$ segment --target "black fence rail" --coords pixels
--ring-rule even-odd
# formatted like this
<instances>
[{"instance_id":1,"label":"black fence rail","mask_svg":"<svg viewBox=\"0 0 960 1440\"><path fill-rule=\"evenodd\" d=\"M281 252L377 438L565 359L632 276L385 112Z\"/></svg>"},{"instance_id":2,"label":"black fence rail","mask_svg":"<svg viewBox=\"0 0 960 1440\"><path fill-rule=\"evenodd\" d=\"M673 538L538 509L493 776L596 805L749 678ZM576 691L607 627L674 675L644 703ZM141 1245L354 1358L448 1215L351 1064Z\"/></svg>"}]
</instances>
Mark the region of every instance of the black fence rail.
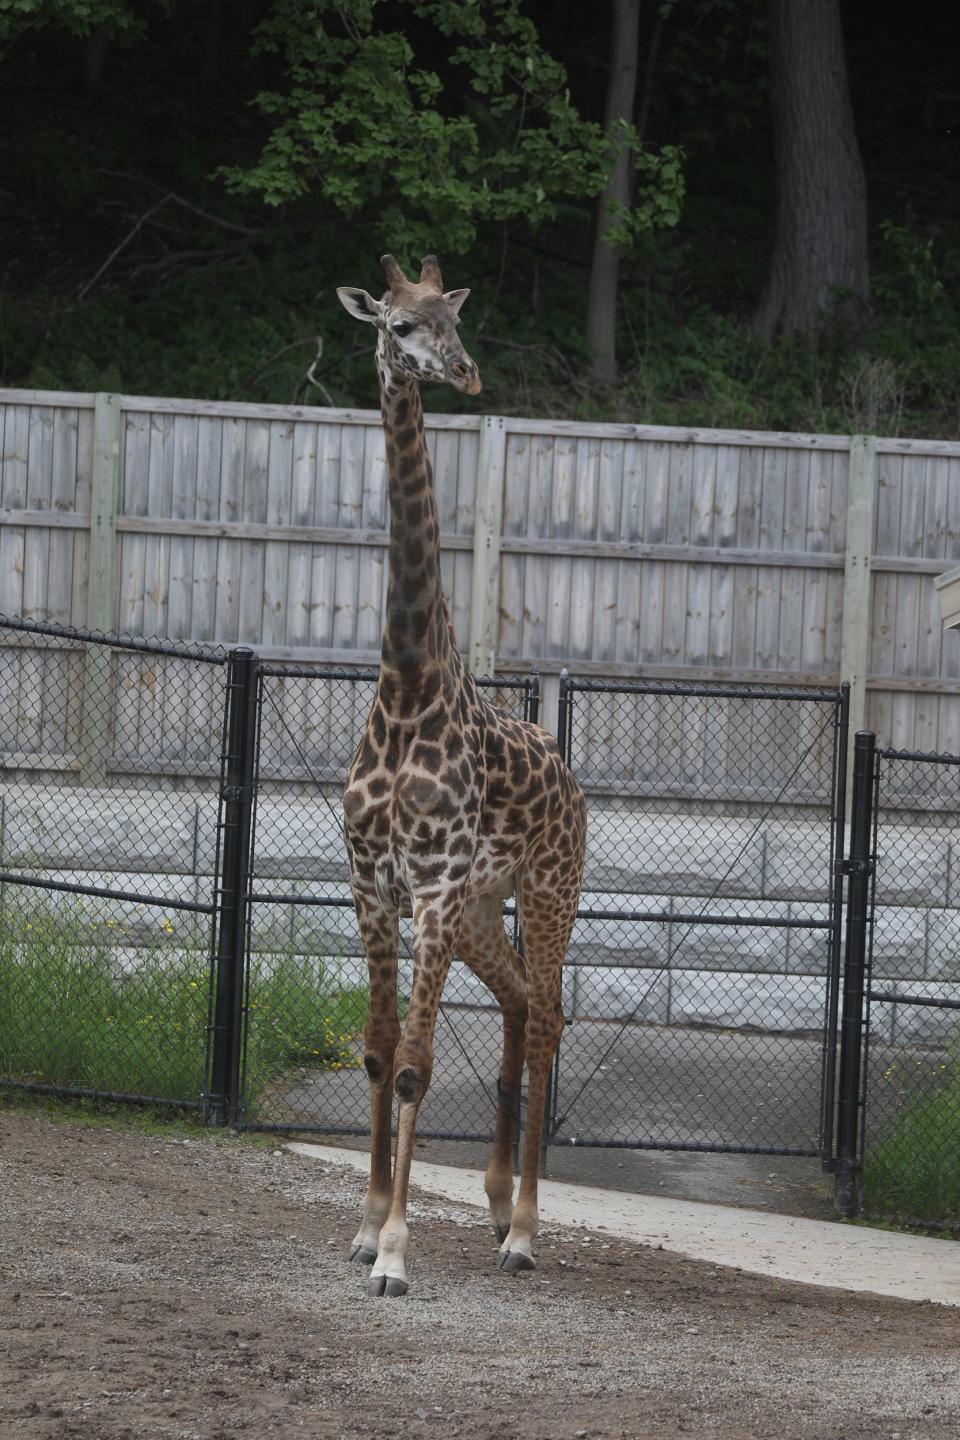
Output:
<instances>
[{"instance_id":1,"label":"black fence rail","mask_svg":"<svg viewBox=\"0 0 960 1440\"><path fill-rule=\"evenodd\" d=\"M874 776L873 876L866 961L862 1093L862 1208L866 1214L894 1216L924 1224L956 1223L960 1215L960 851L957 818L960 813L960 756L881 750L876 753Z\"/></svg>"}]
</instances>

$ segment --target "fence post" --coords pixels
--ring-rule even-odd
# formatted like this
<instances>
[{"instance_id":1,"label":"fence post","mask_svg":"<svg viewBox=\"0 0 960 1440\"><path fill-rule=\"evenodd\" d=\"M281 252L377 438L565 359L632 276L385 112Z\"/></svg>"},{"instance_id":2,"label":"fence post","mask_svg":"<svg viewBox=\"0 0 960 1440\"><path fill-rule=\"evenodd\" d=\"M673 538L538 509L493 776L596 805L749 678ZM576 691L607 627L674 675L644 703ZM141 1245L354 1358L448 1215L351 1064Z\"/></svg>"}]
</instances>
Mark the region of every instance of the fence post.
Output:
<instances>
[{"instance_id":1,"label":"fence post","mask_svg":"<svg viewBox=\"0 0 960 1440\"><path fill-rule=\"evenodd\" d=\"M824 1059L821 1084L821 1113L819 1143L822 1166L826 1173L835 1172L834 1137L838 1030L843 924L845 826L847 811L849 732L849 684L845 680L841 685L836 717L835 747L834 756L833 815L831 917L832 925L829 948L824 1017Z\"/></svg>"},{"instance_id":2,"label":"fence post","mask_svg":"<svg viewBox=\"0 0 960 1440\"><path fill-rule=\"evenodd\" d=\"M540 1148L540 1176L546 1178L548 1171L548 1151L556 1131L559 1099L561 1036L558 1041L549 1073L545 1101L545 1109ZM561 672L558 707L557 738L561 755L566 762L570 764L570 681L568 672L565 667Z\"/></svg>"},{"instance_id":3,"label":"fence post","mask_svg":"<svg viewBox=\"0 0 960 1440\"><path fill-rule=\"evenodd\" d=\"M842 612L840 676L850 684L850 733L855 734L866 725L866 683L869 665L871 634L871 569L876 488L876 437L867 435L850 436ZM848 789L845 799L848 809L851 801L852 766L848 765Z\"/></svg>"},{"instance_id":4,"label":"fence post","mask_svg":"<svg viewBox=\"0 0 960 1440\"><path fill-rule=\"evenodd\" d=\"M258 656L249 648L237 648L228 657L225 737L221 768L221 844L217 896L217 940L213 963L212 988L212 1019L209 1042L209 1087L205 1098L207 1115L211 1125L220 1126L236 1123L239 1110L246 939L251 863L251 829L255 775Z\"/></svg>"},{"instance_id":5,"label":"fence post","mask_svg":"<svg viewBox=\"0 0 960 1440\"><path fill-rule=\"evenodd\" d=\"M834 1207L844 1215L853 1216L859 1204L859 1137L861 1117L861 1067L864 1015L864 999L871 882L873 859L871 852L873 793L875 758L875 735L861 729L854 738L853 789L849 857L844 866L848 881L838 1105L837 1160Z\"/></svg>"},{"instance_id":6,"label":"fence post","mask_svg":"<svg viewBox=\"0 0 960 1440\"><path fill-rule=\"evenodd\" d=\"M506 419L501 416L483 416L481 421L476 486L468 667L473 675L490 676L494 674L496 650L499 628L500 588L500 557L506 448Z\"/></svg>"},{"instance_id":7,"label":"fence post","mask_svg":"<svg viewBox=\"0 0 960 1440\"><path fill-rule=\"evenodd\" d=\"M116 515L118 506L122 415L119 395L98 392L95 396L87 607L85 621L87 630L106 634L115 630L116 560ZM80 750L80 778L83 785L102 785L106 775L110 733L112 649L100 644L88 644L85 649Z\"/></svg>"}]
</instances>

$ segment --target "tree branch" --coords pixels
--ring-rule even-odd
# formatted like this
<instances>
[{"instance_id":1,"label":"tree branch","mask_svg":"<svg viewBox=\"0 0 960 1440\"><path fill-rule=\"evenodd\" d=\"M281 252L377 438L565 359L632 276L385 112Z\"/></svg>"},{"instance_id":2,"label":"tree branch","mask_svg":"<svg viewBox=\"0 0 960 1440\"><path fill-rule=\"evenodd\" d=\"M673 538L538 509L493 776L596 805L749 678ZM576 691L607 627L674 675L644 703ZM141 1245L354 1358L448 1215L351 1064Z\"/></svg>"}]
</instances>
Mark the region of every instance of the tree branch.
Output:
<instances>
[{"instance_id":1,"label":"tree branch","mask_svg":"<svg viewBox=\"0 0 960 1440\"><path fill-rule=\"evenodd\" d=\"M203 219L222 228L250 237L256 237L265 234L264 230L250 227L226 220L203 210L173 191L164 191L162 187L142 177L124 172L102 169L96 173L133 182L164 193L165 200L170 200Z\"/></svg>"},{"instance_id":2,"label":"tree branch","mask_svg":"<svg viewBox=\"0 0 960 1440\"><path fill-rule=\"evenodd\" d=\"M141 215L132 228L114 249L98 269L93 276L82 288L77 297L77 303L82 301L120 253L134 238L148 219L160 209L172 197L164 195L162 199Z\"/></svg>"}]
</instances>

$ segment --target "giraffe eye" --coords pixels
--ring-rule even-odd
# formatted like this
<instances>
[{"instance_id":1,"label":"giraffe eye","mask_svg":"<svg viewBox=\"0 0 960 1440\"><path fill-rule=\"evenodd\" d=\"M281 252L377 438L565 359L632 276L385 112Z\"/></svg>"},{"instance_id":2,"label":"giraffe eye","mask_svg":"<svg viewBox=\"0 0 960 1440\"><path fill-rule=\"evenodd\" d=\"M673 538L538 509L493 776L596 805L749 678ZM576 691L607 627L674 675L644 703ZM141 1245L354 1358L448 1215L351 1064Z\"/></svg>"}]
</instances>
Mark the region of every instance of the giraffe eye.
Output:
<instances>
[{"instance_id":1,"label":"giraffe eye","mask_svg":"<svg viewBox=\"0 0 960 1440\"><path fill-rule=\"evenodd\" d=\"M393 324L392 328L395 334L400 337L404 337L410 333L414 327L411 322L403 321Z\"/></svg>"}]
</instances>

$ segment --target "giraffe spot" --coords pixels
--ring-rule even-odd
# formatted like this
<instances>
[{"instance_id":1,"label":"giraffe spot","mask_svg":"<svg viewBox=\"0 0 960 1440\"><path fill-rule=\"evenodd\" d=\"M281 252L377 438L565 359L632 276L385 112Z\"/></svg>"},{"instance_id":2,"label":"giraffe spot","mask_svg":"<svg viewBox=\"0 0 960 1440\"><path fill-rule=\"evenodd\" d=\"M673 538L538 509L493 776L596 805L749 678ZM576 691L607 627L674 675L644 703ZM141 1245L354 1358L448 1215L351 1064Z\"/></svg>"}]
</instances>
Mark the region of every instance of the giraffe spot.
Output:
<instances>
[{"instance_id":1,"label":"giraffe spot","mask_svg":"<svg viewBox=\"0 0 960 1440\"><path fill-rule=\"evenodd\" d=\"M447 873L447 863L445 858L431 860L427 863L422 862L418 859L410 861L411 878L418 884L423 884L445 877Z\"/></svg>"},{"instance_id":2,"label":"giraffe spot","mask_svg":"<svg viewBox=\"0 0 960 1440\"><path fill-rule=\"evenodd\" d=\"M442 773L440 777L440 783L450 791L454 796L461 797L465 795L467 786L459 770L449 765Z\"/></svg>"},{"instance_id":3,"label":"giraffe spot","mask_svg":"<svg viewBox=\"0 0 960 1440\"><path fill-rule=\"evenodd\" d=\"M411 757L414 763L421 765L432 772L439 770L442 760L442 755L439 746L418 742L413 748Z\"/></svg>"},{"instance_id":4,"label":"giraffe spot","mask_svg":"<svg viewBox=\"0 0 960 1440\"><path fill-rule=\"evenodd\" d=\"M415 815L424 815L433 814L442 793L433 779L422 776L407 775L398 783L397 794L404 808Z\"/></svg>"},{"instance_id":5,"label":"giraffe spot","mask_svg":"<svg viewBox=\"0 0 960 1440\"><path fill-rule=\"evenodd\" d=\"M449 719L442 707L432 713L422 725L420 731L421 739L428 742L434 742L440 739ZM425 708L430 699L425 699L421 708Z\"/></svg>"}]
</instances>

